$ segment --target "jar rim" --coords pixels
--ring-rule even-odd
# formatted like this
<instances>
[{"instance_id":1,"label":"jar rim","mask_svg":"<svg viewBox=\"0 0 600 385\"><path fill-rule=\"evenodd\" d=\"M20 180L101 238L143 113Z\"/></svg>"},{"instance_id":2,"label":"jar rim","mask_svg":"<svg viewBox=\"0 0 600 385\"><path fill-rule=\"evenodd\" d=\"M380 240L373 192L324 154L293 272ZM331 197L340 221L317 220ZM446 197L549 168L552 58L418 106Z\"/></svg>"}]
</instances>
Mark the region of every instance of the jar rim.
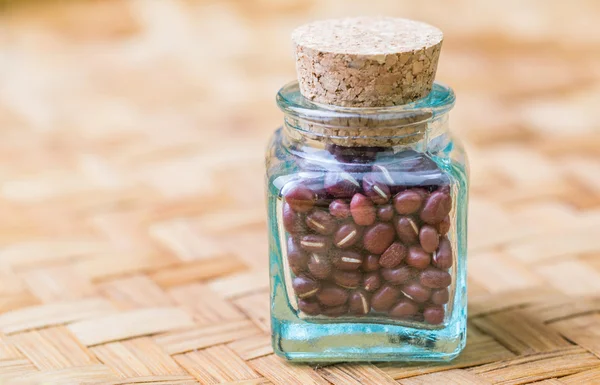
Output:
<instances>
[{"instance_id":1,"label":"jar rim","mask_svg":"<svg viewBox=\"0 0 600 385\"><path fill-rule=\"evenodd\" d=\"M314 120L319 121L323 119L347 118L358 119L356 118L375 119L379 121L394 120L410 117L422 117L421 122L433 120L451 110L455 103L455 94L451 87L439 82L434 82L431 92L425 97L404 105L380 107L345 107L316 103L304 97L300 92L298 81L293 81L281 87L276 96L277 105L285 114L310 121Z\"/></svg>"}]
</instances>

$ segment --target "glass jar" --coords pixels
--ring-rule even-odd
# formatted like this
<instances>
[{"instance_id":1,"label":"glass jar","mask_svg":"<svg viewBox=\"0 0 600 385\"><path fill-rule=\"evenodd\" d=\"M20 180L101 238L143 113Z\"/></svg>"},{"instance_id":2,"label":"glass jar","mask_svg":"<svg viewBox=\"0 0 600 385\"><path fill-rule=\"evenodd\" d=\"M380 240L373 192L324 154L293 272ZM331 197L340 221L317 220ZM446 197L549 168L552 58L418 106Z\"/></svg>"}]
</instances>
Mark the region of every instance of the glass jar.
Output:
<instances>
[{"instance_id":1,"label":"glass jar","mask_svg":"<svg viewBox=\"0 0 600 385\"><path fill-rule=\"evenodd\" d=\"M313 103L300 94L297 82L282 87L276 100L284 115L284 125L273 134L266 155L271 291L271 323L274 352L288 360L318 362L351 361L447 361L457 356L466 343L466 276L468 165L462 146L449 133L448 114L456 99L450 87L436 83L427 97L405 105L379 108L349 108Z\"/></svg>"}]
</instances>

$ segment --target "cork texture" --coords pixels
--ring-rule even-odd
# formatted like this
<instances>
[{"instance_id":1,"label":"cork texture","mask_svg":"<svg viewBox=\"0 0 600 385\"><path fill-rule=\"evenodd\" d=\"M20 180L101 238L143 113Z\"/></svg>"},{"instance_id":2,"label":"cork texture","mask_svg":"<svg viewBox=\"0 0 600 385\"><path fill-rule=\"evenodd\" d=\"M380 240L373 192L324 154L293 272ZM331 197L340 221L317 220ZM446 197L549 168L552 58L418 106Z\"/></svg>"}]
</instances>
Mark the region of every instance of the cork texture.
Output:
<instances>
[{"instance_id":1,"label":"cork texture","mask_svg":"<svg viewBox=\"0 0 600 385\"><path fill-rule=\"evenodd\" d=\"M432 116L432 112L425 111L410 113L396 118L381 120L374 116L340 117L329 119L311 119L310 121L299 119L293 122L294 126L298 127L302 130L301 141L303 136L320 142L347 147L390 147L418 142L424 138L428 130L428 121Z\"/></svg>"},{"instance_id":2,"label":"cork texture","mask_svg":"<svg viewBox=\"0 0 600 385\"><path fill-rule=\"evenodd\" d=\"M296 67L301 93L308 99L319 103L350 107L380 107L406 104L426 96L430 91L435 77L443 36L440 30L427 24L405 19L382 17L362 17L354 18L318 21L297 28L291 36L295 47Z\"/></svg>"}]
</instances>

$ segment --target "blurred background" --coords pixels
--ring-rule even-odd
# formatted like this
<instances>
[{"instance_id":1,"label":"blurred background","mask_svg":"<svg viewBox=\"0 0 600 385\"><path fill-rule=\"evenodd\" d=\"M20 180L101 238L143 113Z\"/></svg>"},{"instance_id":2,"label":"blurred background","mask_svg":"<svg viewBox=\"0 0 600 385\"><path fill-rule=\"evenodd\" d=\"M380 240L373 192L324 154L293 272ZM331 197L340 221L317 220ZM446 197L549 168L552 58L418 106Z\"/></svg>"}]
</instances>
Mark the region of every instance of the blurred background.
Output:
<instances>
[{"instance_id":1,"label":"blurred background","mask_svg":"<svg viewBox=\"0 0 600 385\"><path fill-rule=\"evenodd\" d=\"M465 140L471 158L472 178L470 246L473 295L544 284L570 295L600 291L597 231L600 213L600 2L593 0L418 1L272 0L193 1L189 0L0 1L0 10L0 240L5 273L15 285L4 293L28 293L0 306L1 311L46 299L27 271L56 263L70 273L74 268L86 283L118 274L150 270L225 254L234 256L248 271L263 271L267 264L265 215L263 207L263 152L268 138L283 119L273 100L279 87L295 78L290 35L293 28L312 19L359 15L392 15L422 20L443 29L445 38L437 79L454 87L459 99L451 115L451 129ZM490 280L489 261L497 261ZM59 274L53 285L65 285ZM230 264L213 275L229 272ZM266 279L255 285L265 289ZM561 243L549 249L548 241Z\"/></svg>"}]
</instances>

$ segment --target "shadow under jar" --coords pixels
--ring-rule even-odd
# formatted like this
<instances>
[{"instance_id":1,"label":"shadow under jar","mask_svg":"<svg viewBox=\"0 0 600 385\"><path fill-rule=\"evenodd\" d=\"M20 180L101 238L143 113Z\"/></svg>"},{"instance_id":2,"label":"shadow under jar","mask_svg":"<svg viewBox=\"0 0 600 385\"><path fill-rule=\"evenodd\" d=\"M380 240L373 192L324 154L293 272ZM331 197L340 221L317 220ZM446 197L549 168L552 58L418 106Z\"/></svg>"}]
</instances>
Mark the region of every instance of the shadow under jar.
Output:
<instances>
[{"instance_id":1,"label":"shadow under jar","mask_svg":"<svg viewBox=\"0 0 600 385\"><path fill-rule=\"evenodd\" d=\"M466 343L466 273L468 174L466 156L461 146L449 133L448 114L456 99L450 87L434 82L421 97L400 104L387 106L345 106L315 102L319 96L308 98L302 83L293 82L283 87L277 95L277 102L284 115L284 125L273 134L266 156L271 290L271 323L274 352L288 360L318 362L353 361L447 361L457 356ZM400 30L406 29L406 21L399 19L367 20L374 29L388 29L388 21ZM348 21L342 21L336 28L346 28ZM365 20L359 20L355 25L362 28ZM296 60L305 60L302 53ZM349 35L343 31L335 36Z\"/></svg>"}]
</instances>

